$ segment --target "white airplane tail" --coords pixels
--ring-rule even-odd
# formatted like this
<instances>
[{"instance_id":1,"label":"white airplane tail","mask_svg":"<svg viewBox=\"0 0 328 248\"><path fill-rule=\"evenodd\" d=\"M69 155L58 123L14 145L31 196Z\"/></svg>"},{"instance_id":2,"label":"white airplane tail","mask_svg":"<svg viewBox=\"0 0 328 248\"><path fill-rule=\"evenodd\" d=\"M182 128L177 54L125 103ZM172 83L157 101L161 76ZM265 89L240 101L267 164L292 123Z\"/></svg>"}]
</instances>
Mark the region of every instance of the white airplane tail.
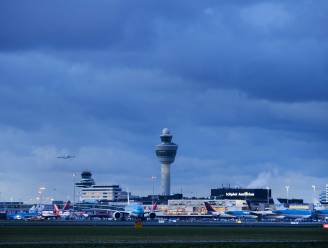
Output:
<instances>
[{"instance_id":1,"label":"white airplane tail","mask_svg":"<svg viewBox=\"0 0 328 248\"><path fill-rule=\"evenodd\" d=\"M282 203L281 204L277 198L273 198L276 211L277 210L285 210L286 208Z\"/></svg>"}]
</instances>

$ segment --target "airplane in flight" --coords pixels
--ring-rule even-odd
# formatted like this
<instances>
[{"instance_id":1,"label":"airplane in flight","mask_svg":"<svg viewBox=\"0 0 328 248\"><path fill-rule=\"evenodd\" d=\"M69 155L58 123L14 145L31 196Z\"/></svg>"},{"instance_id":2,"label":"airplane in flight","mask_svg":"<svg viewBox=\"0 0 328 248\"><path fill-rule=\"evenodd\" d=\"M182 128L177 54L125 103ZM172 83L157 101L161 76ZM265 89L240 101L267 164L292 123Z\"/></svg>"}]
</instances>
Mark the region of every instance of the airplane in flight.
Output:
<instances>
[{"instance_id":1,"label":"airplane in flight","mask_svg":"<svg viewBox=\"0 0 328 248\"><path fill-rule=\"evenodd\" d=\"M68 159L75 158L75 156L66 154L63 155L55 157L61 159Z\"/></svg>"}]
</instances>

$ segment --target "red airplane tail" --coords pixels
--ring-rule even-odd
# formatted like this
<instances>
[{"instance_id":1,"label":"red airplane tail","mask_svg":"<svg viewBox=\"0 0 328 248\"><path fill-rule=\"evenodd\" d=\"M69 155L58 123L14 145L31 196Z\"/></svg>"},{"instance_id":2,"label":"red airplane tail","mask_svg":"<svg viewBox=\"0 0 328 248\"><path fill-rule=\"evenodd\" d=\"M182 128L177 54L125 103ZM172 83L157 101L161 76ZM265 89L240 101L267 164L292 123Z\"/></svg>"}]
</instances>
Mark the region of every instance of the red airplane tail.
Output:
<instances>
[{"instance_id":1,"label":"red airplane tail","mask_svg":"<svg viewBox=\"0 0 328 248\"><path fill-rule=\"evenodd\" d=\"M55 203L53 207L53 212L56 217L59 217L60 215L60 211L57 205Z\"/></svg>"},{"instance_id":2,"label":"red airplane tail","mask_svg":"<svg viewBox=\"0 0 328 248\"><path fill-rule=\"evenodd\" d=\"M69 210L71 206L70 204L72 203L68 200L65 204L63 208L63 210Z\"/></svg>"},{"instance_id":3,"label":"red airplane tail","mask_svg":"<svg viewBox=\"0 0 328 248\"><path fill-rule=\"evenodd\" d=\"M154 211L157 209L157 202L154 202L152 206L151 210Z\"/></svg>"}]
</instances>

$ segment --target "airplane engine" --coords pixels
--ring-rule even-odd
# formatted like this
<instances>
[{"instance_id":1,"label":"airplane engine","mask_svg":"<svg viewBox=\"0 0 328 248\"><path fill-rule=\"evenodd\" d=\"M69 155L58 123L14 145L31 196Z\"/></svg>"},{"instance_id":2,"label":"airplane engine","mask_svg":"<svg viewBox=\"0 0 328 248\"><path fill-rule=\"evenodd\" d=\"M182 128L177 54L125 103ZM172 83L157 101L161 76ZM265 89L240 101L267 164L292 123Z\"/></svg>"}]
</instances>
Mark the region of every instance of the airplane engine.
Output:
<instances>
[{"instance_id":1,"label":"airplane engine","mask_svg":"<svg viewBox=\"0 0 328 248\"><path fill-rule=\"evenodd\" d=\"M157 215L153 212L149 214L149 218L152 219L154 219L156 216Z\"/></svg>"},{"instance_id":2,"label":"airplane engine","mask_svg":"<svg viewBox=\"0 0 328 248\"><path fill-rule=\"evenodd\" d=\"M121 219L123 217L122 213L117 211L118 212L114 212L113 217L116 219Z\"/></svg>"}]
</instances>

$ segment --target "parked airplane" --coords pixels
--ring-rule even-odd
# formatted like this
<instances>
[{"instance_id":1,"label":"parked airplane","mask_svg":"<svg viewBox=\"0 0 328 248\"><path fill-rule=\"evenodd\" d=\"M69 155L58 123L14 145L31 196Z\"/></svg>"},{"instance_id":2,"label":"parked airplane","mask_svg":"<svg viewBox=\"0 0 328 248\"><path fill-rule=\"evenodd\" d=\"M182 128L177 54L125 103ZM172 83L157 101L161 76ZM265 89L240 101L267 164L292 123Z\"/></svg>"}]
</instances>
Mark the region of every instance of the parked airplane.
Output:
<instances>
[{"instance_id":1,"label":"parked airplane","mask_svg":"<svg viewBox=\"0 0 328 248\"><path fill-rule=\"evenodd\" d=\"M259 217L258 216L254 214L250 211L242 210L229 210L224 213L226 214L234 216L234 218L250 218L254 219Z\"/></svg>"},{"instance_id":2,"label":"parked airplane","mask_svg":"<svg viewBox=\"0 0 328 248\"><path fill-rule=\"evenodd\" d=\"M20 212L16 213L10 214L7 214L7 219L12 220L23 220L34 219L38 219L42 217L36 213Z\"/></svg>"},{"instance_id":3,"label":"parked airplane","mask_svg":"<svg viewBox=\"0 0 328 248\"><path fill-rule=\"evenodd\" d=\"M255 215L250 211L248 211L242 210L232 209L225 211L217 211L207 202L205 202L205 206L207 210L210 215L217 216L223 218L255 218L259 217Z\"/></svg>"},{"instance_id":4,"label":"parked airplane","mask_svg":"<svg viewBox=\"0 0 328 248\"><path fill-rule=\"evenodd\" d=\"M62 218L66 218L70 216L71 215L70 206L70 201L67 201L64 206L62 210L60 210L58 206L55 204L52 205L52 209L49 208L45 210L44 208L41 212L41 215L42 217L47 219L50 218L57 218L55 219Z\"/></svg>"},{"instance_id":5,"label":"parked airplane","mask_svg":"<svg viewBox=\"0 0 328 248\"><path fill-rule=\"evenodd\" d=\"M314 213L312 210L297 209L293 209L287 208L282 204L281 205L278 199L275 199L274 201L276 205L276 209L274 210L272 210L272 212L270 215L278 217L283 219L287 218L288 219L304 219L312 217Z\"/></svg>"},{"instance_id":6,"label":"parked airplane","mask_svg":"<svg viewBox=\"0 0 328 248\"><path fill-rule=\"evenodd\" d=\"M62 218L66 218L70 217L72 213L70 203L72 203L68 200L64 205L62 210L61 211L55 203L54 205L54 209L55 213L61 217Z\"/></svg>"},{"instance_id":7,"label":"parked airplane","mask_svg":"<svg viewBox=\"0 0 328 248\"><path fill-rule=\"evenodd\" d=\"M315 209L314 212L314 216L315 216L320 219L328 219L328 209Z\"/></svg>"},{"instance_id":8,"label":"parked airplane","mask_svg":"<svg viewBox=\"0 0 328 248\"><path fill-rule=\"evenodd\" d=\"M52 210L48 209L46 210L42 210L41 213L42 218L47 219L56 219L60 218L58 207L57 206L57 210L53 205L53 209Z\"/></svg>"},{"instance_id":9,"label":"parked airplane","mask_svg":"<svg viewBox=\"0 0 328 248\"><path fill-rule=\"evenodd\" d=\"M204 202L206 209L209 215L218 216L222 216L224 213L224 211L216 211L208 202Z\"/></svg>"},{"instance_id":10,"label":"parked airplane","mask_svg":"<svg viewBox=\"0 0 328 248\"><path fill-rule=\"evenodd\" d=\"M152 206L152 207L150 211L145 211L143 205L137 203L131 204L128 202L123 211L115 211L113 214L113 218L117 219L128 218L130 217L138 219L142 219L147 218L153 219L157 216L156 215L155 211L157 207L157 203L155 202Z\"/></svg>"},{"instance_id":11,"label":"parked airplane","mask_svg":"<svg viewBox=\"0 0 328 248\"><path fill-rule=\"evenodd\" d=\"M272 213L283 218L300 219L304 219L309 218L313 216L313 212L312 210L308 210L290 209L284 209L280 210L272 210Z\"/></svg>"}]
</instances>

